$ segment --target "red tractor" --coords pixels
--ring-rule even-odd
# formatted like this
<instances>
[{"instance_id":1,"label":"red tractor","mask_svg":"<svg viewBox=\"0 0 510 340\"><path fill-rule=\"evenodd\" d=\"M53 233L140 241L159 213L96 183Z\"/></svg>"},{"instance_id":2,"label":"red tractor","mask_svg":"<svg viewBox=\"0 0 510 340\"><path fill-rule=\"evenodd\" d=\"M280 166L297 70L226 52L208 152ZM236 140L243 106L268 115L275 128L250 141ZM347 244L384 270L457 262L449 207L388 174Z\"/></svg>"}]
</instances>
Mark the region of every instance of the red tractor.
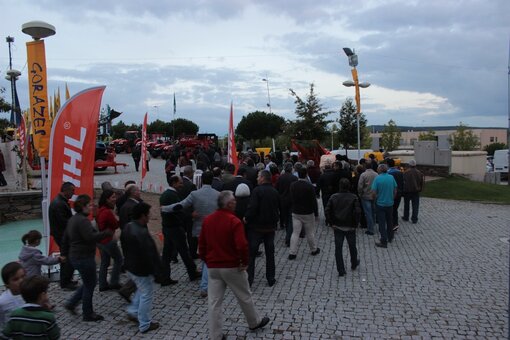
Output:
<instances>
[{"instance_id":1,"label":"red tractor","mask_svg":"<svg viewBox=\"0 0 510 340\"><path fill-rule=\"evenodd\" d=\"M138 131L126 131L124 135L124 138L120 139L111 140L110 145L115 148L114 149L116 153L123 153L121 152L131 153L137 142L141 141L140 136L140 132Z\"/></svg>"}]
</instances>

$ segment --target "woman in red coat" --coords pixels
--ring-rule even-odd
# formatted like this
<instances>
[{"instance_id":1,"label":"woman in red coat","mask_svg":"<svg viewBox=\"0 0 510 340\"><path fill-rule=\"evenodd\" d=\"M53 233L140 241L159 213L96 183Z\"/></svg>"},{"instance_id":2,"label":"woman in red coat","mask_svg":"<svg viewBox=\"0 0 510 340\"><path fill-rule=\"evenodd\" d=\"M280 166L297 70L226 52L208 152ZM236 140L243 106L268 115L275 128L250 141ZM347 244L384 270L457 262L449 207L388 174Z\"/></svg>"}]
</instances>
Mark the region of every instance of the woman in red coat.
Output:
<instances>
[{"instance_id":1,"label":"woman in red coat","mask_svg":"<svg viewBox=\"0 0 510 340\"><path fill-rule=\"evenodd\" d=\"M101 240L97 245L100 251L101 257L101 263L99 273L99 291L103 291L120 288L119 279L123 259L115 237L108 237ZM119 226L119 223L114 213L113 209L115 208L116 198L115 192L111 190L103 191L99 200L99 208L96 218L99 231L111 230L114 235ZM107 272L112 258L114 261L113 267L110 278L110 282L108 285L107 276Z\"/></svg>"}]
</instances>

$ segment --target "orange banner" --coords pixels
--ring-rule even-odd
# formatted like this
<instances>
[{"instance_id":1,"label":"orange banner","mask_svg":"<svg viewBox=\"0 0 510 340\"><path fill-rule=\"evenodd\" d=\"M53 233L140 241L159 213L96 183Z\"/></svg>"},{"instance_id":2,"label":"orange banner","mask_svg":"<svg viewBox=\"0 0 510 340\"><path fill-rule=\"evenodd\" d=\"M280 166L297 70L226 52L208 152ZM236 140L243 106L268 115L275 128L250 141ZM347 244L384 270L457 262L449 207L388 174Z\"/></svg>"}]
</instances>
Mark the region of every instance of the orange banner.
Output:
<instances>
[{"instance_id":1,"label":"orange banner","mask_svg":"<svg viewBox=\"0 0 510 340\"><path fill-rule=\"evenodd\" d=\"M360 98L359 81L357 71L354 67L351 71L355 85L355 93L356 109L356 113L359 114L360 114L361 111Z\"/></svg>"},{"instance_id":2,"label":"orange banner","mask_svg":"<svg viewBox=\"0 0 510 340\"><path fill-rule=\"evenodd\" d=\"M26 42L27 50L28 78L29 82L30 116L35 149L38 150L39 155L48 158L49 149L48 151L51 127L51 123L49 115L49 109L47 91L47 79L45 53L45 46L43 40Z\"/></svg>"},{"instance_id":3,"label":"orange banner","mask_svg":"<svg viewBox=\"0 0 510 340\"><path fill-rule=\"evenodd\" d=\"M93 198L94 172L94 164L97 128L99 116L101 101L105 86L100 86L81 91L64 104L56 116L51 131L48 179L49 201L53 200L60 191L61 185L65 182L71 182L76 186L75 195L86 194ZM58 247L52 239L50 240L49 254L58 251ZM47 229L47 235L51 235Z\"/></svg>"}]
</instances>

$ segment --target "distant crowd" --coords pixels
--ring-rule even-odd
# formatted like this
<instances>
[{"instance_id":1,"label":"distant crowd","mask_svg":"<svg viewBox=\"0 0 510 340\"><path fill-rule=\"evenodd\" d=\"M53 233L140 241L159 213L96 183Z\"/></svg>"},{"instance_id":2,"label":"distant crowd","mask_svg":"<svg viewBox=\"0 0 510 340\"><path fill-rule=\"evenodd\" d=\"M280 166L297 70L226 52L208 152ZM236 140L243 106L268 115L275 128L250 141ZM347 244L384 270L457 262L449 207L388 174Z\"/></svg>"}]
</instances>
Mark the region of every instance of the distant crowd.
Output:
<instances>
[{"instance_id":1,"label":"distant crowd","mask_svg":"<svg viewBox=\"0 0 510 340\"><path fill-rule=\"evenodd\" d=\"M311 256L317 256L321 250L315 235L322 211L325 225L334 231L335 257L338 277L347 275L342 248L345 238L348 244L351 270L356 270L360 264L356 242L357 228L365 228L366 237L377 236L375 246L386 249L396 236L400 220L418 222L420 193L424 185L424 177L412 159L403 170L390 157L379 162L373 157L362 159L355 166L342 157L326 162L322 169L312 160L301 162L284 152L280 162L271 154L261 156L254 152L241 153L238 166L225 162L220 150L197 149L193 152L182 150L166 159L165 170L169 187L159 197L159 207L152 207L142 200L140 189L133 180L126 182L124 190L114 189L109 182L104 182L97 206L89 195L75 197L72 209L69 200L73 197L75 188L71 182L63 183L59 195L49 204L50 233L60 249L59 257L45 257L38 248L42 237L38 231L31 231L22 237L23 244L18 261L9 263L2 270L2 278L8 289L0 296L0 338L60 338L60 332L48 294L48 280L41 275L41 265L60 265L60 288L72 292L63 307L74 316L81 302L83 321L93 322L105 319L94 310L93 300L96 284L100 293L113 289L128 303L126 318L136 324L142 334L161 327L152 317L154 283L166 286L178 284L172 277L172 267L182 259L190 282L199 281L197 296L208 299L210 339L225 339L222 327L222 303L227 286L235 294L250 330L255 331L267 325L271 318L259 314L253 303L251 287L256 280L255 273L256 258L265 257L265 278L269 287L279 283L275 268L275 234L281 230L285 235L285 244L277 246L288 247L288 261L297 261L301 239L305 239ZM160 253L148 228L150 213L161 213L163 248ZM95 260L96 248L100 251L101 261L98 274ZM403 198L404 203L403 216L398 216L398 208ZM80 282L75 280L75 270L80 274ZM121 283L122 272L129 278Z\"/></svg>"}]
</instances>

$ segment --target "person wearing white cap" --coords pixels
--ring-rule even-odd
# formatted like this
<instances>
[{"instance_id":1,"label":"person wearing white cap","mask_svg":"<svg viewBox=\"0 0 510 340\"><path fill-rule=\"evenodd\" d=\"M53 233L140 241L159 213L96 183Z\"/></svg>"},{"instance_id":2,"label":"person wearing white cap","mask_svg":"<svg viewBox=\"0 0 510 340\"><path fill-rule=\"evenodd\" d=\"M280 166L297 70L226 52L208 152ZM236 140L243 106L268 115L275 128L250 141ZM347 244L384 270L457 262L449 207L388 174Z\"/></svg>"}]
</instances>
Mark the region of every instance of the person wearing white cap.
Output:
<instances>
[{"instance_id":1,"label":"person wearing white cap","mask_svg":"<svg viewBox=\"0 0 510 340\"><path fill-rule=\"evenodd\" d=\"M410 160L408 164L409 168L404 173L404 188L403 192L404 202L404 214L402 218L405 221L409 221L409 215L410 201L412 205L412 212L411 219L412 223L417 223L418 219L419 203L420 192L423 190L424 184L424 175L420 171L416 169L416 160Z\"/></svg>"}]
</instances>

